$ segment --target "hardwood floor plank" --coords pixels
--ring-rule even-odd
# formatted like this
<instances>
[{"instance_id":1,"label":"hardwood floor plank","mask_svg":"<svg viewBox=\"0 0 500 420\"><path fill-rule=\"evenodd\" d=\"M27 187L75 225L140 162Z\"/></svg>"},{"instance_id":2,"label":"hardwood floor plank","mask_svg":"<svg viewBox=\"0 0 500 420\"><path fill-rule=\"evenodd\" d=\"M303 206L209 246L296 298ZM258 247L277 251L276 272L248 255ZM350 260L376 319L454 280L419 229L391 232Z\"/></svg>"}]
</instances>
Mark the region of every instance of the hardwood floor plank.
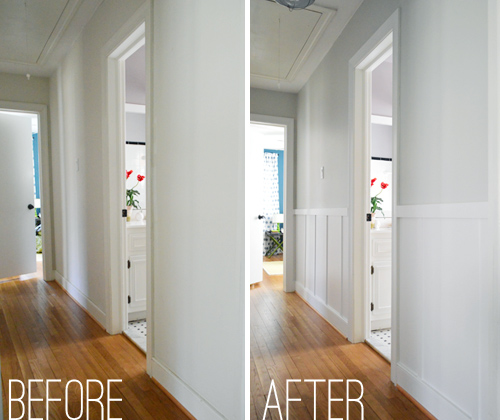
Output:
<instances>
[{"instance_id":1,"label":"hardwood floor plank","mask_svg":"<svg viewBox=\"0 0 500 420\"><path fill-rule=\"evenodd\" d=\"M362 382L364 392L363 396L364 418L370 420L374 419L423 420L428 419L420 410L393 385L390 379L390 365L381 357L364 344L352 344L321 317L296 294L283 292L282 276L269 276L264 271L264 281L251 289L251 341L250 345L251 357L251 418L262 420L271 381L274 380L283 415L285 416L286 379L338 379L344 382L332 385L332 397L346 398L346 379L356 379ZM314 399L313 384L301 382L290 385L290 395L303 401L290 403L290 419L314 419ZM316 397L316 418L328 418L328 383L318 383ZM332 417L346 418L345 403L333 402L332 406ZM350 418L360 418L362 408L356 403L350 403ZM274 408L267 413L266 419L279 417L278 410ZM350 386L350 396L359 395L359 386L355 384Z\"/></svg>"},{"instance_id":2,"label":"hardwood floor plank","mask_svg":"<svg viewBox=\"0 0 500 420\"><path fill-rule=\"evenodd\" d=\"M145 356L121 335L110 336L69 297L54 282L48 283L36 280L16 280L0 283L0 356L2 360L2 394L5 418L7 419L9 379L20 379L26 386L29 379L61 379L60 383L50 383L50 396L64 399L67 382L72 379L80 380L85 388L87 378L101 381L106 389L108 379L121 379L121 382L111 384L111 395L115 398L122 398L122 402L111 402L111 416L134 420L151 419L188 420L188 418L147 375ZM80 392L76 385L68 387L69 413L77 417L80 410ZM50 402L50 419L66 419L64 402ZM45 418L45 402L35 402L32 406L32 416ZM47 382L33 384L33 397L45 398ZM98 403L91 403L89 411L91 420L99 418L101 409ZM22 412L19 402L12 405L13 416L20 416ZM94 382L90 387L92 396L99 396L100 386ZM17 396L20 389L14 388Z\"/></svg>"}]
</instances>

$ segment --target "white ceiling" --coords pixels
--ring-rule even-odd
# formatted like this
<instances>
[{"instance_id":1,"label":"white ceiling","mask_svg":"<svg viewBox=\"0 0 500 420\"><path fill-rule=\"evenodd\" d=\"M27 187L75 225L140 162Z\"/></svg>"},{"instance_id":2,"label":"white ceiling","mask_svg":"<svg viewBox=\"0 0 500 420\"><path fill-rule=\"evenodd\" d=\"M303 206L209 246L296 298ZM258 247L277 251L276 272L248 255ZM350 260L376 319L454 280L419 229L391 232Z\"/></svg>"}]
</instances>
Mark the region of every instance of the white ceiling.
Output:
<instances>
[{"instance_id":1,"label":"white ceiling","mask_svg":"<svg viewBox=\"0 0 500 420\"><path fill-rule=\"evenodd\" d=\"M280 6L272 0L251 0L251 87L297 93L302 88L334 43L363 0L318 0L311 6L304 10L289 11L286 7Z\"/></svg>"},{"instance_id":2,"label":"white ceiling","mask_svg":"<svg viewBox=\"0 0 500 420\"><path fill-rule=\"evenodd\" d=\"M0 71L12 73L28 73L40 76L47 76L51 75L74 41L103 0L0 0Z\"/></svg>"}]
</instances>

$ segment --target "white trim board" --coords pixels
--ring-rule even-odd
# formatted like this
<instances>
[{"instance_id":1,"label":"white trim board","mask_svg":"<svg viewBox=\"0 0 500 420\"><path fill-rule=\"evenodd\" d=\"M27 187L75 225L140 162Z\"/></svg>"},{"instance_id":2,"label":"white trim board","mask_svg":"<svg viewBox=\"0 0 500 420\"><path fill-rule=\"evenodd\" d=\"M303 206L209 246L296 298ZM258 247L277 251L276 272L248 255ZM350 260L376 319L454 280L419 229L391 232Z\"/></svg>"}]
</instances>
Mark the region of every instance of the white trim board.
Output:
<instances>
[{"instance_id":1,"label":"white trim board","mask_svg":"<svg viewBox=\"0 0 500 420\"><path fill-rule=\"evenodd\" d=\"M226 419L222 414L198 393L188 385L178 376L172 371L165 366L160 361L153 357L152 360L152 377L165 387L172 396L184 407L189 407L189 412L196 418L210 420L222 420Z\"/></svg>"},{"instance_id":2,"label":"white trim board","mask_svg":"<svg viewBox=\"0 0 500 420\"><path fill-rule=\"evenodd\" d=\"M476 203L461 203L439 204L417 205L400 205L396 207L396 213L393 217L400 218L433 218L456 219L488 219L488 202L478 202Z\"/></svg>"},{"instance_id":3,"label":"white trim board","mask_svg":"<svg viewBox=\"0 0 500 420\"><path fill-rule=\"evenodd\" d=\"M125 106L125 112L130 113L145 114L146 112L146 105L138 104L126 103Z\"/></svg>"},{"instance_id":4,"label":"white trim board","mask_svg":"<svg viewBox=\"0 0 500 420\"><path fill-rule=\"evenodd\" d=\"M323 209L295 209L294 212L295 215L317 215L338 216L348 216L348 209L346 208L325 208Z\"/></svg>"}]
</instances>

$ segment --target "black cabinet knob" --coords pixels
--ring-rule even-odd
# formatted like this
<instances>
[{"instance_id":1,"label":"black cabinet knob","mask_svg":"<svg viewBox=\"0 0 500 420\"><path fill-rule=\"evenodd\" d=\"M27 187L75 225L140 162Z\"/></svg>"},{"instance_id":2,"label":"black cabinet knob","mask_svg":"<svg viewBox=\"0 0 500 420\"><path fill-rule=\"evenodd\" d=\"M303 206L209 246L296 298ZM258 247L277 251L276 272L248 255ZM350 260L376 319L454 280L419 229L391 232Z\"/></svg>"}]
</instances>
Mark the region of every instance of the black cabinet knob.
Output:
<instances>
[{"instance_id":1,"label":"black cabinet knob","mask_svg":"<svg viewBox=\"0 0 500 420\"><path fill-rule=\"evenodd\" d=\"M261 215L259 215L258 218L259 220L264 219L265 216Z\"/></svg>"},{"instance_id":2,"label":"black cabinet knob","mask_svg":"<svg viewBox=\"0 0 500 420\"><path fill-rule=\"evenodd\" d=\"M34 205L32 204L30 204L26 207L30 210L33 210L34 209Z\"/></svg>"}]
</instances>

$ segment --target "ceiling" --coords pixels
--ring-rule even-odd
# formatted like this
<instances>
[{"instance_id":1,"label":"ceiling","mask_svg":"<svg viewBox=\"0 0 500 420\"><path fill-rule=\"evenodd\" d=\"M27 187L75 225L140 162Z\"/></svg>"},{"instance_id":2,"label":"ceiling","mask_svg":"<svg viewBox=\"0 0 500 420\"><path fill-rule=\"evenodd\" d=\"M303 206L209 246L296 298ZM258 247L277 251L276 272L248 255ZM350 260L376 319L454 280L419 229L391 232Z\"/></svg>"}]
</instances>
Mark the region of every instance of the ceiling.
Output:
<instances>
[{"instance_id":1,"label":"ceiling","mask_svg":"<svg viewBox=\"0 0 500 420\"><path fill-rule=\"evenodd\" d=\"M334 43L363 0L318 0L311 6L304 10L298 10L290 11L285 7L278 5L272 0L251 0L251 87L297 93L302 88Z\"/></svg>"},{"instance_id":2,"label":"ceiling","mask_svg":"<svg viewBox=\"0 0 500 420\"><path fill-rule=\"evenodd\" d=\"M363 0L318 0L306 10L297 10L290 12L287 8L278 5L272 0L251 0L251 83L252 87L289 92L298 92L307 81L329 50ZM0 0L0 72L50 76L103 0Z\"/></svg>"},{"instance_id":3,"label":"ceiling","mask_svg":"<svg viewBox=\"0 0 500 420\"><path fill-rule=\"evenodd\" d=\"M40 76L50 76L55 69L81 31L103 0L1 0L0 5L0 65L0 71L12 73L28 73Z\"/></svg>"}]
</instances>

